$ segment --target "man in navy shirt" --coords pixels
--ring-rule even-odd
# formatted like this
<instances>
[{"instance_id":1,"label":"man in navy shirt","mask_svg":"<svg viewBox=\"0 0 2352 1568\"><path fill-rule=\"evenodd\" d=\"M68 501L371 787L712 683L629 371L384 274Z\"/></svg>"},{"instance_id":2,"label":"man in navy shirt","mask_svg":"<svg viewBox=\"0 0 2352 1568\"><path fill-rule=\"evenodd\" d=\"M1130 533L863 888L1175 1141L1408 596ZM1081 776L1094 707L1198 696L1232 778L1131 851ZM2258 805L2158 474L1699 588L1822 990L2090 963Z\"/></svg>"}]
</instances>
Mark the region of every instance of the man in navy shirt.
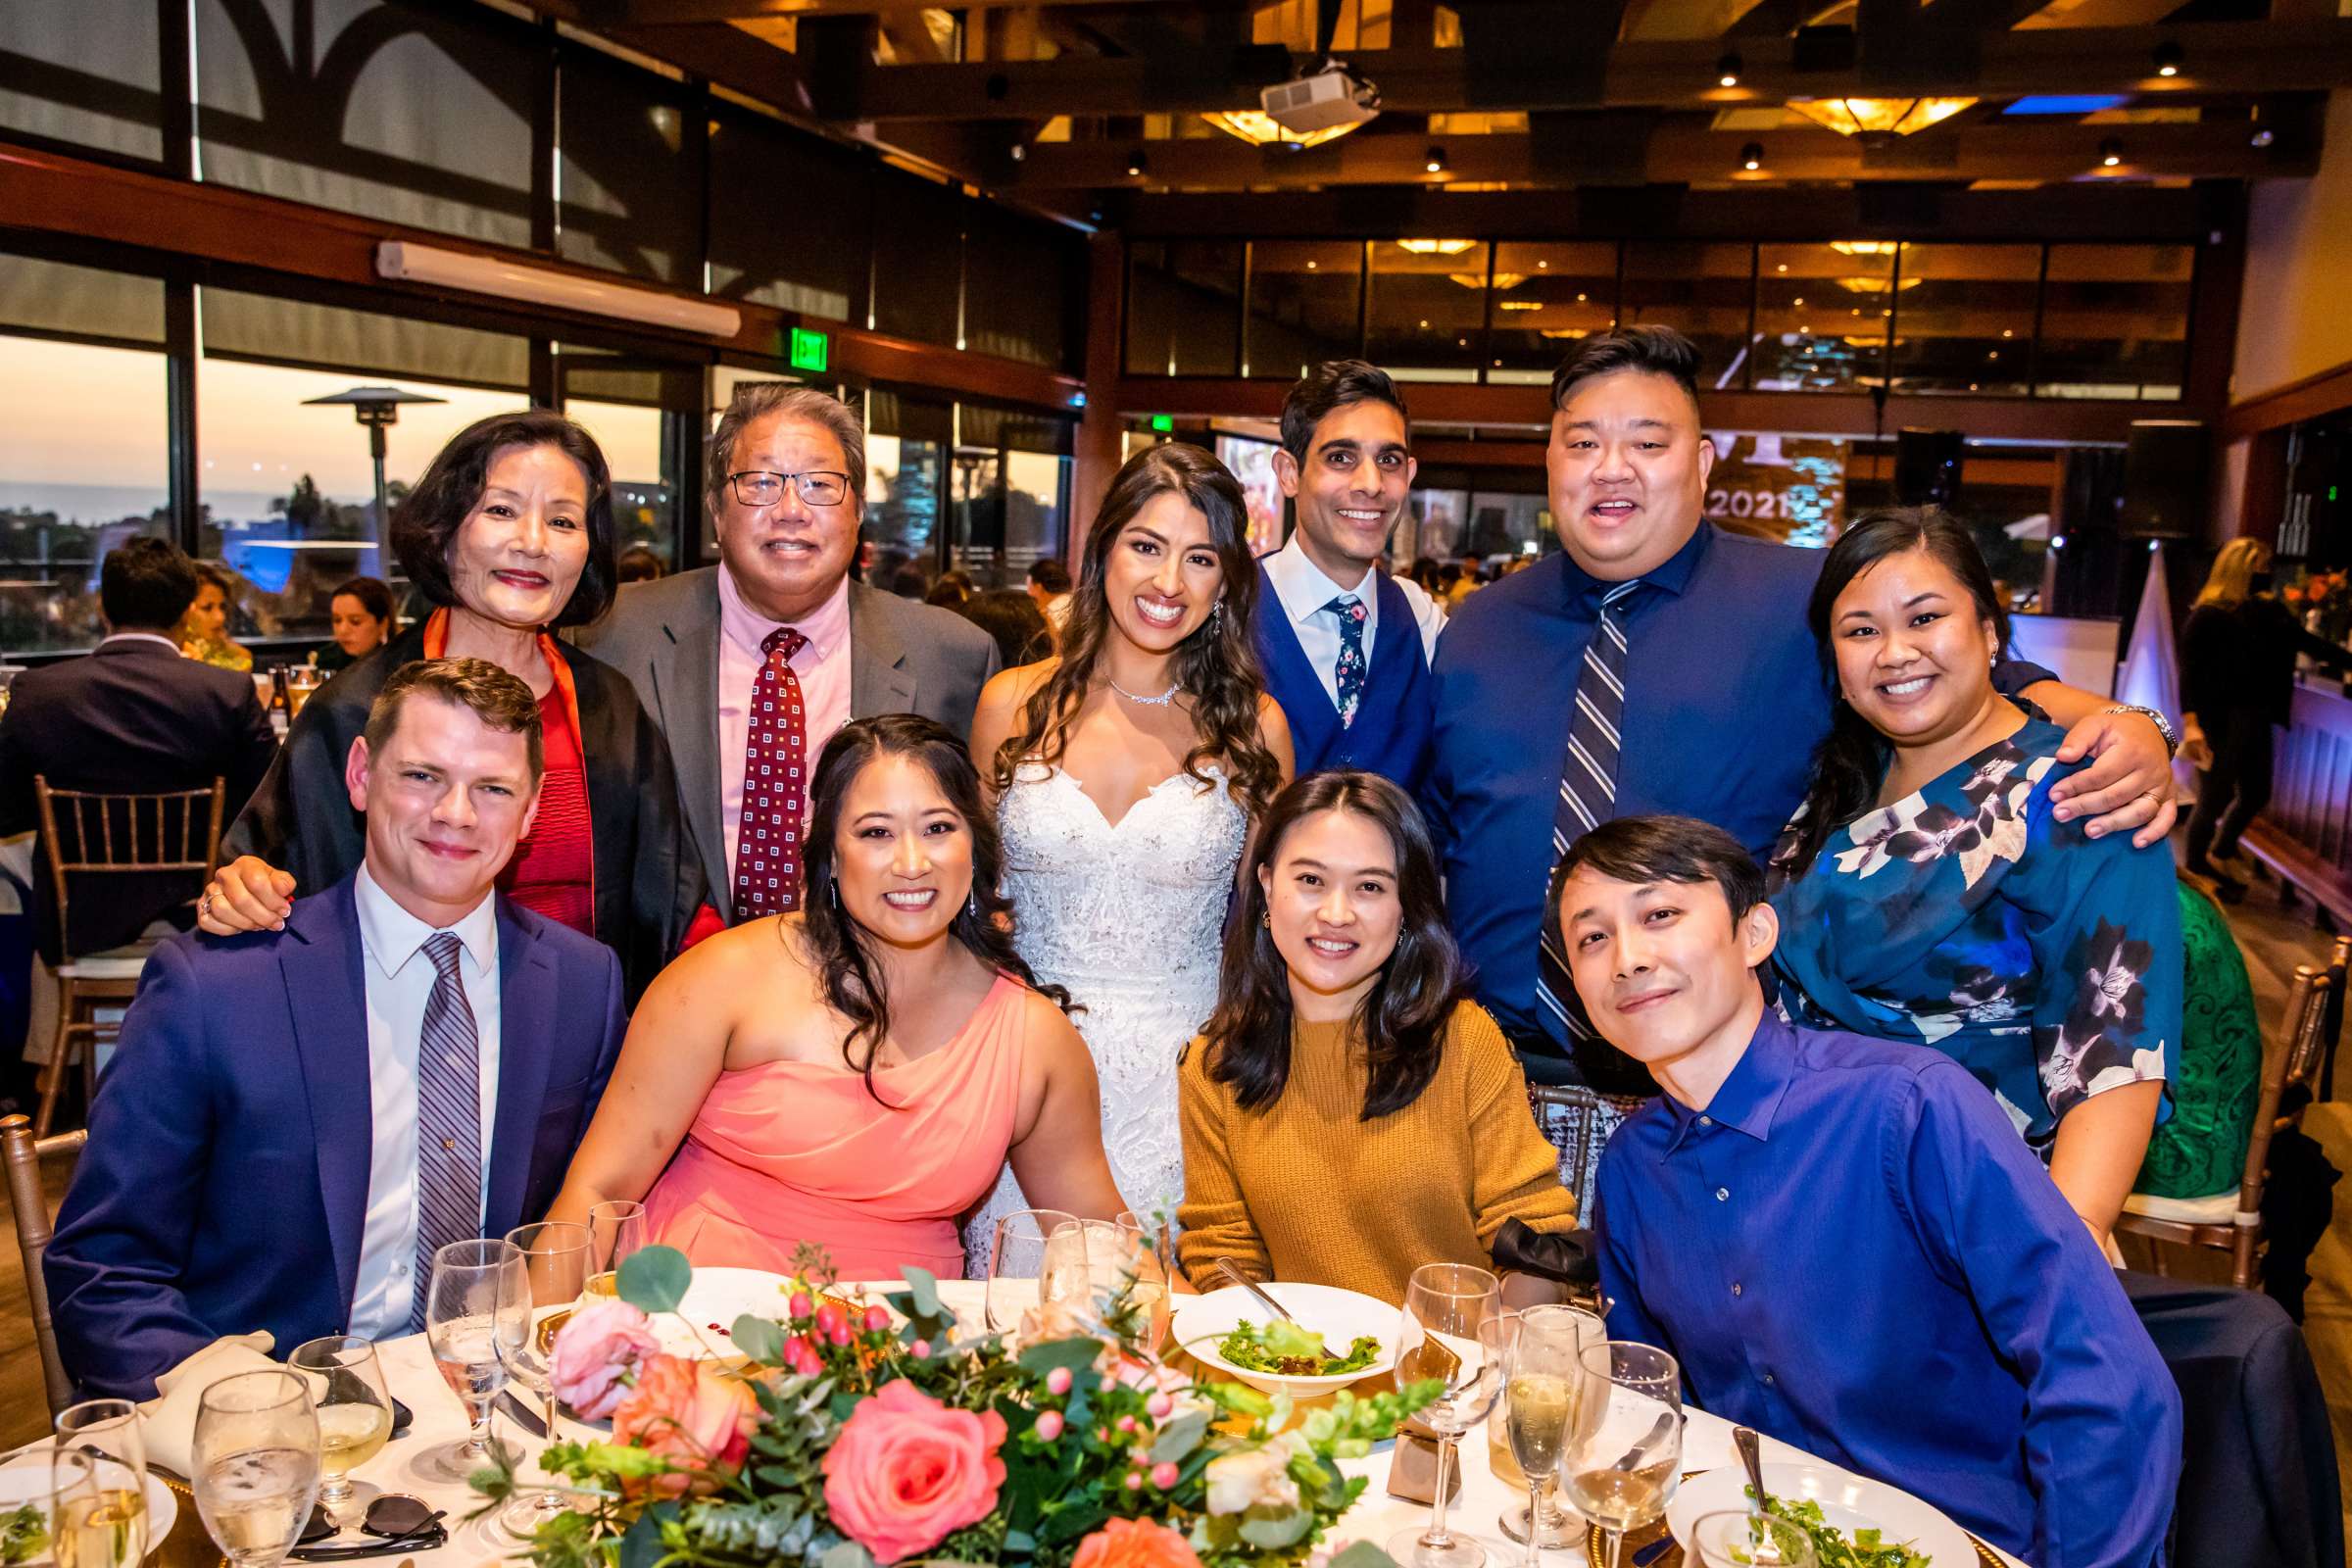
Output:
<instances>
[{"instance_id":1,"label":"man in navy shirt","mask_svg":"<svg viewBox=\"0 0 2352 1568\"><path fill-rule=\"evenodd\" d=\"M1695 349L1670 328L1639 326L1589 338L1555 374L1547 464L1550 511L1564 551L1473 595L1452 615L1435 661L1434 735L1424 800L1444 849L1450 914L1481 1003L1515 1041L1531 1080L1647 1092L1640 1071L1579 1034L1559 973L1539 992L1544 879L1579 830L1611 816L1669 810L1715 822L1760 858L1802 799L1812 750L1829 730L1832 695L1804 617L1821 554L1722 533L1703 520L1704 484L1715 454L1698 421ZM2071 730L2060 760L2097 759L2058 788L2062 816L2090 815L2089 834L2137 829L2139 845L2160 843L2173 821L2169 741L2152 715L2060 684L2033 665L2007 665L1995 684L2031 700ZM1581 690L1586 741L1575 746ZM1605 612L1614 635L1595 643ZM1614 654L1591 673L1596 651Z\"/></svg>"},{"instance_id":2,"label":"man in navy shirt","mask_svg":"<svg viewBox=\"0 0 2352 1568\"><path fill-rule=\"evenodd\" d=\"M1262 585L1250 626L1267 686L1291 721L1298 775L1332 767L1358 767L1385 775L1409 791L1418 789L1426 763L1432 722L1430 663L1445 614L1419 586L1379 569L1391 537L1404 514L1415 469L1403 398L1388 374L1360 359L1323 363L1301 379L1287 396L1281 418L1282 448L1272 460L1277 480L1295 505L1298 525L1286 545L1260 562Z\"/></svg>"},{"instance_id":3,"label":"man in navy shirt","mask_svg":"<svg viewBox=\"0 0 2352 1568\"><path fill-rule=\"evenodd\" d=\"M1683 816L1617 817L1580 838L1561 864L1555 908L1576 988L1595 1029L1646 1067L1663 1093L1620 1125L1599 1160L1594 1240L1611 1335L1669 1349L1699 1406L1924 1497L1980 1536L2043 1568L2142 1568L2160 1561L2180 1472L2182 1422L2176 1385L2099 1249L1989 1094L1957 1061L1928 1049L1788 1026L1767 1008L1756 975L1779 934L1756 862L1723 830Z\"/></svg>"}]
</instances>

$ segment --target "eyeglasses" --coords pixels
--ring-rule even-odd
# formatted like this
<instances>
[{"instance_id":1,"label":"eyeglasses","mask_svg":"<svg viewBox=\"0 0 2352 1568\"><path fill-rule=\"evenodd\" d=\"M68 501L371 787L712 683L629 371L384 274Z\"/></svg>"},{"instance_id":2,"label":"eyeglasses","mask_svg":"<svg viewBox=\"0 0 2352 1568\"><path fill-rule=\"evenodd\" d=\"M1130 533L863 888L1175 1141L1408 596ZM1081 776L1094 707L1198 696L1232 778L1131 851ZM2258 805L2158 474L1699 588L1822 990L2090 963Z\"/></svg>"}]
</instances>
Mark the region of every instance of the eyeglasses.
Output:
<instances>
[{"instance_id":1,"label":"eyeglasses","mask_svg":"<svg viewBox=\"0 0 2352 1568\"><path fill-rule=\"evenodd\" d=\"M761 470L746 470L728 475L729 484L738 502L746 506L758 507L774 505L782 499L788 482L797 486L801 499L810 506L829 506L841 504L847 498L848 474L835 471L815 471L785 473Z\"/></svg>"},{"instance_id":2,"label":"eyeglasses","mask_svg":"<svg viewBox=\"0 0 2352 1568\"><path fill-rule=\"evenodd\" d=\"M315 1507L300 1537L302 1544L288 1554L292 1559L309 1562L335 1561L434 1549L448 1543L448 1530L442 1523L446 1510L433 1509L422 1498L401 1494L386 1494L370 1503L359 1528L363 1535L378 1538L375 1542L314 1544L337 1534L337 1527L322 1507Z\"/></svg>"}]
</instances>

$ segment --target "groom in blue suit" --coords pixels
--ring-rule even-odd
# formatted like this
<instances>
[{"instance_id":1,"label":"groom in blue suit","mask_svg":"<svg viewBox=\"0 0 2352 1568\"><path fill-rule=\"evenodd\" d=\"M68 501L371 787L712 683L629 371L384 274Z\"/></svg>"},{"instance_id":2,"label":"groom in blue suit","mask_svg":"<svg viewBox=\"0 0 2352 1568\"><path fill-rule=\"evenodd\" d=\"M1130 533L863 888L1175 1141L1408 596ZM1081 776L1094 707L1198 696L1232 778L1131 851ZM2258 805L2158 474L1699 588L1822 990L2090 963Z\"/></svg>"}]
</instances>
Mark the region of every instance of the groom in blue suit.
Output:
<instances>
[{"instance_id":1,"label":"groom in blue suit","mask_svg":"<svg viewBox=\"0 0 2352 1568\"><path fill-rule=\"evenodd\" d=\"M281 930L224 939L186 934L152 956L92 1108L89 1139L43 1264L65 1364L87 1395L149 1397L157 1377L221 1335L269 1329L281 1355L305 1340L341 1331L385 1338L421 1328L432 1250L450 1241L502 1235L551 1203L608 1079L625 1028L618 964L609 948L509 903L493 887L534 813L543 759L538 708L526 684L494 664L465 658L409 663L387 680L347 761L346 788L367 818L366 861L352 877L296 903Z\"/></svg>"}]
</instances>

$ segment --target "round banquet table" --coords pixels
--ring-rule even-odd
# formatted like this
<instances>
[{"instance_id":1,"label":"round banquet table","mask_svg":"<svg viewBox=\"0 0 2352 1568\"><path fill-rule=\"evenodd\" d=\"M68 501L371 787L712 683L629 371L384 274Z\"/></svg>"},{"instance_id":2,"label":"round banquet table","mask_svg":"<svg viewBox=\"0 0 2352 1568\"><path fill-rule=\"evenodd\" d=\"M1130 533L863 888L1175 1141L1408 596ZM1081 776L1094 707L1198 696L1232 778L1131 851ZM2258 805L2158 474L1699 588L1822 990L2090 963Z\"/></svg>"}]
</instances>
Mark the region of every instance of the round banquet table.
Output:
<instances>
[{"instance_id":1,"label":"round banquet table","mask_svg":"<svg viewBox=\"0 0 2352 1568\"><path fill-rule=\"evenodd\" d=\"M468 1568L518 1553L519 1547L488 1518L466 1524L462 1517L483 1501L466 1488L426 1479L415 1469L423 1452L465 1436L465 1408L433 1367L426 1340L419 1335L380 1343L379 1353L390 1390L414 1412L413 1427L353 1475L385 1490L418 1495L450 1511L451 1541L444 1548L361 1561L371 1568ZM1505 1508L1525 1506L1525 1493L1491 1473L1483 1425L1455 1446L1463 1476L1448 1514L1450 1528L1477 1541L1487 1550L1489 1568L1519 1568L1526 1548L1501 1534L1496 1521ZM1381 1545L1395 1533L1427 1521L1430 1505L1391 1496L1386 1485L1394 1443L1383 1443L1363 1460L1343 1462L1346 1472L1369 1478L1364 1495L1334 1532L1337 1541L1366 1540ZM1682 1468L1694 1473L1737 1463L1730 1422L1694 1408L1687 1413ZM209 1551L195 1508L183 1500L180 1520L165 1549L172 1568L220 1559ZM979 1321L983 1282L942 1280L938 1296L965 1324ZM501 1408L494 1421L499 1438L525 1453L524 1479L536 1476L535 1459L548 1441L530 1436ZM1544 1568L1585 1568L1587 1560L1581 1545L1544 1551ZM1764 1461L1805 1462L1812 1456L1767 1436L1763 1440ZM587 1442L602 1432L563 1419L556 1437ZM869 1298L902 1287L892 1282L862 1287ZM1638 1553L1631 1536L1622 1560L1630 1568ZM517 1388L517 1396L537 1414L537 1398ZM2026 1568L2018 1559L2001 1553L2007 1568ZM1938 1562L1935 1568L1972 1568Z\"/></svg>"}]
</instances>

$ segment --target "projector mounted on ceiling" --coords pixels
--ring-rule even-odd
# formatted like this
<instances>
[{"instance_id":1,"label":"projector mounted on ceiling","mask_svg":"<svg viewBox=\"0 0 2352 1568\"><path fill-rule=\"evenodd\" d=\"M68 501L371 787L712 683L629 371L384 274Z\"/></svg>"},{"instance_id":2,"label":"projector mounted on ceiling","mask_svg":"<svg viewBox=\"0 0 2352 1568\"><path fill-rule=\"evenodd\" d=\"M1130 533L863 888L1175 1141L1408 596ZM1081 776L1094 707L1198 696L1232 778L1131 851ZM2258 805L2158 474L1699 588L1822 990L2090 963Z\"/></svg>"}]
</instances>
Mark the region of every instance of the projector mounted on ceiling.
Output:
<instances>
[{"instance_id":1,"label":"projector mounted on ceiling","mask_svg":"<svg viewBox=\"0 0 2352 1568\"><path fill-rule=\"evenodd\" d=\"M1292 132L1303 134L1336 126L1360 124L1378 117L1379 95L1375 85L1354 75L1343 63L1327 60L1320 71L1261 90L1261 107L1267 116Z\"/></svg>"}]
</instances>

